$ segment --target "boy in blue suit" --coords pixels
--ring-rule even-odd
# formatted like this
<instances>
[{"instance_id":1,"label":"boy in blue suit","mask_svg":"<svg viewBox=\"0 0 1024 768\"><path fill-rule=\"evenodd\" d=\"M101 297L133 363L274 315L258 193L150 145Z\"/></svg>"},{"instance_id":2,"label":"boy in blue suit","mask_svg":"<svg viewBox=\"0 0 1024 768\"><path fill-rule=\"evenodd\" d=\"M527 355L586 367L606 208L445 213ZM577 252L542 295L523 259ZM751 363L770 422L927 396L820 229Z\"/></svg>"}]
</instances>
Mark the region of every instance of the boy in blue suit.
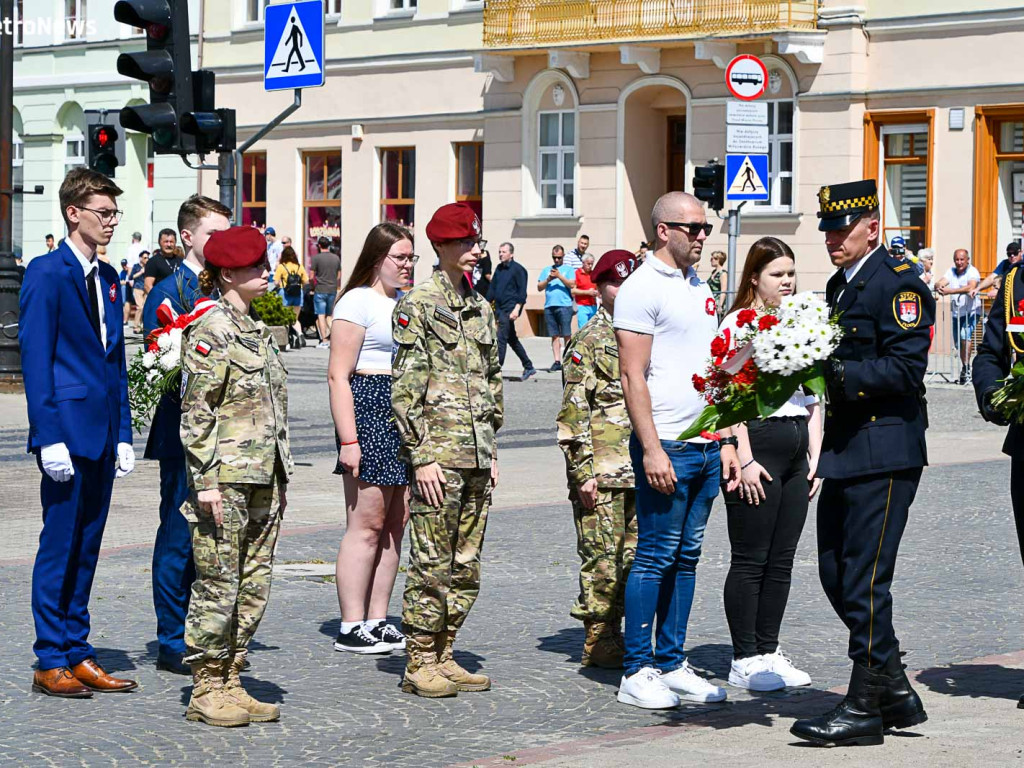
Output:
<instances>
[{"instance_id":1,"label":"boy in blue suit","mask_svg":"<svg viewBox=\"0 0 1024 768\"><path fill-rule=\"evenodd\" d=\"M153 601L157 619L158 651L157 668L183 675L191 675L191 668L181 660L186 652L184 641L184 622L188 607L191 585L195 578L189 525L179 510L189 494L188 476L179 432L181 416L180 398L170 393L163 397L155 412L144 457L159 461L161 482L160 523L155 540L152 564ZM164 303L177 315L191 311L200 296L198 277L205 265L203 250L206 242L214 232L230 229L231 211L215 200L195 194L186 200L179 209L177 224L182 242L188 250L182 265L172 274L154 285L148 296L143 313L144 335L148 336L162 325L157 312Z\"/></svg>"},{"instance_id":2,"label":"boy in blue suit","mask_svg":"<svg viewBox=\"0 0 1024 768\"><path fill-rule=\"evenodd\" d=\"M115 200L122 192L111 179L83 167L69 171L60 188L59 199L68 234L56 250L31 261L24 277L20 298L19 340L30 424L28 450L36 454L42 477L43 526L33 572L32 601L38 663L32 690L57 697L88 698L95 692L122 692L136 688L136 682L112 677L98 664L88 639L90 623L88 604L114 480L133 471L134 465L119 280L115 268L97 259L97 247L108 245L121 215Z\"/></svg>"}]
</instances>

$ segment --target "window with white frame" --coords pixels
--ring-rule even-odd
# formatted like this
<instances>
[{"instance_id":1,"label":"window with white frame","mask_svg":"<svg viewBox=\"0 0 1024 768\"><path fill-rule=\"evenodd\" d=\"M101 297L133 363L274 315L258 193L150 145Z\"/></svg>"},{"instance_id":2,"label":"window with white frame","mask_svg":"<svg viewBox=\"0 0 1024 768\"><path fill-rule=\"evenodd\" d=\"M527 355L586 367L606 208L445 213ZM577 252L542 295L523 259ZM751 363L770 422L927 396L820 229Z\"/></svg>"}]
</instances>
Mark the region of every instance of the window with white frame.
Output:
<instances>
[{"instance_id":1,"label":"window with white frame","mask_svg":"<svg viewBox=\"0 0 1024 768\"><path fill-rule=\"evenodd\" d=\"M575 154L575 113L571 111L548 111L538 113L539 124L538 141L539 148L538 183L541 210L548 212L571 213L574 209Z\"/></svg>"},{"instance_id":2,"label":"window with white frame","mask_svg":"<svg viewBox=\"0 0 1024 768\"><path fill-rule=\"evenodd\" d=\"M342 0L325 0L325 12L327 16L337 16L341 14L342 10Z\"/></svg>"},{"instance_id":3,"label":"window with white frame","mask_svg":"<svg viewBox=\"0 0 1024 768\"><path fill-rule=\"evenodd\" d=\"M65 172L66 172L77 166L84 166L86 162L85 153L85 136L78 131L65 137L64 142L65 154Z\"/></svg>"},{"instance_id":4,"label":"window with white frame","mask_svg":"<svg viewBox=\"0 0 1024 768\"><path fill-rule=\"evenodd\" d=\"M794 134L794 102L790 100L767 101L769 136L769 188L770 200L755 203L760 208L787 212L792 210L793 194Z\"/></svg>"},{"instance_id":5,"label":"window with white frame","mask_svg":"<svg viewBox=\"0 0 1024 768\"><path fill-rule=\"evenodd\" d=\"M86 0L64 0L64 35L66 40L79 40L86 38Z\"/></svg>"},{"instance_id":6,"label":"window with white frame","mask_svg":"<svg viewBox=\"0 0 1024 768\"><path fill-rule=\"evenodd\" d=\"M244 0L246 5L245 18L246 22L262 22L264 17L264 9L269 4L269 0Z\"/></svg>"},{"instance_id":7,"label":"window with white frame","mask_svg":"<svg viewBox=\"0 0 1024 768\"><path fill-rule=\"evenodd\" d=\"M19 167L23 166L24 160L24 143L19 133L15 132L13 135L12 150L12 165L15 167Z\"/></svg>"},{"instance_id":8,"label":"window with white frame","mask_svg":"<svg viewBox=\"0 0 1024 768\"><path fill-rule=\"evenodd\" d=\"M389 0L389 10L412 10L417 8L417 0Z\"/></svg>"}]
</instances>

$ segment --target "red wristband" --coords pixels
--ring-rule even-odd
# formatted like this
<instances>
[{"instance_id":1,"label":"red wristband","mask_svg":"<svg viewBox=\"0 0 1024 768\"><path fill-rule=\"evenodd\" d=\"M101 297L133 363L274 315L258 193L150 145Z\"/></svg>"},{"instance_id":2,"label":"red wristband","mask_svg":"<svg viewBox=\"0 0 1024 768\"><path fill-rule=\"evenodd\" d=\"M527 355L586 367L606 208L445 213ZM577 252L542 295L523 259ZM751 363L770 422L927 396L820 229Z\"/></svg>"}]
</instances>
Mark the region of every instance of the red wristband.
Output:
<instances>
[{"instance_id":1,"label":"red wristband","mask_svg":"<svg viewBox=\"0 0 1024 768\"><path fill-rule=\"evenodd\" d=\"M348 442L341 442L341 446L345 446L356 445L358 444L358 440L354 441Z\"/></svg>"}]
</instances>

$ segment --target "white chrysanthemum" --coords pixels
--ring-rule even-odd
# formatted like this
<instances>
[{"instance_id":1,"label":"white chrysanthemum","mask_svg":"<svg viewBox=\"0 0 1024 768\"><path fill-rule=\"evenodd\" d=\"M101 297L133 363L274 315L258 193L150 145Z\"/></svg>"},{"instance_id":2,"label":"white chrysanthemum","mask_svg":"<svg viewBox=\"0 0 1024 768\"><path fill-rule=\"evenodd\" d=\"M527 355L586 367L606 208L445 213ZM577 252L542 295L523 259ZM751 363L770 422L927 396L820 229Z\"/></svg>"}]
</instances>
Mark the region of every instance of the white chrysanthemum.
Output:
<instances>
[{"instance_id":1,"label":"white chrysanthemum","mask_svg":"<svg viewBox=\"0 0 1024 768\"><path fill-rule=\"evenodd\" d=\"M170 340L170 346L169 348L180 352L183 329L175 328L170 330L168 334L166 334Z\"/></svg>"},{"instance_id":2,"label":"white chrysanthemum","mask_svg":"<svg viewBox=\"0 0 1024 768\"><path fill-rule=\"evenodd\" d=\"M147 370L153 368L157 361L157 357L155 353L146 351L143 355L142 360L143 365Z\"/></svg>"},{"instance_id":3,"label":"white chrysanthemum","mask_svg":"<svg viewBox=\"0 0 1024 768\"><path fill-rule=\"evenodd\" d=\"M164 371L168 371L172 370L180 365L180 352L177 350L169 350L160 356L159 365Z\"/></svg>"},{"instance_id":4,"label":"white chrysanthemum","mask_svg":"<svg viewBox=\"0 0 1024 768\"><path fill-rule=\"evenodd\" d=\"M164 333L157 337L157 343L158 347L161 351L165 351L169 349L172 343L169 334Z\"/></svg>"}]
</instances>

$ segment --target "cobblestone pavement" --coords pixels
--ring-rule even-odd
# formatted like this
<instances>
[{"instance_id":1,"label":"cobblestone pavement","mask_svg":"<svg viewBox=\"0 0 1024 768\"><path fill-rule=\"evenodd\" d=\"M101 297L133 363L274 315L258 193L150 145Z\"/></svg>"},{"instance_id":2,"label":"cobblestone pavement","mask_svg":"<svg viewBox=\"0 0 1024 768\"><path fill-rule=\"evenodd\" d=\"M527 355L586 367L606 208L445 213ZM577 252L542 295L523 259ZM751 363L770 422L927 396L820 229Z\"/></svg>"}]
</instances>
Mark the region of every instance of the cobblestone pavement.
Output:
<instances>
[{"instance_id":1,"label":"cobblestone pavement","mask_svg":"<svg viewBox=\"0 0 1024 768\"><path fill-rule=\"evenodd\" d=\"M0 401L0 465L7 473L0 509L5 530L0 553L0 754L15 765L192 765L223 756L240 765L383 765L510 764L520 752L527 763L567 742L590 746L617 739L641 746L665 727L699 723L721 729L756 725L755 739L782 714L782 726L795 711L823 708L848 677L844 632L817 583L813 509L799 549L783 640L785 651L815 678L814 691L753 697L730 690L730 702L712 707L688 706L671 713L646 712L615 703L616 672L580 669L581 625L567 616L575 592L577 559L559 452L551 444L558 386L555 380L508 384L508 429L501 438L504 476L485 546L482 595L459 639L457 654L467 669L481 668L494 678L494 690L435 702L401 693L402 655L363 659L331 650L339 619L333 583L280 567L266 618L256 637L248 680L255 694L282 705L282 722L229 730L205 727L182 719L190 681L155 670L154 622L150 596L150 546L155 520L155 473L148 463L118 487L92 598L93 641L106 668L138 678L140 691L82 701L57 700L30 693L32 623L29 602L31 539L38 531L38 476L23 451L24 430L12 400ZM927 469L905 538L894 589L897 630L926 691L948 693L964 670L943 671L943 666L1024 649L1020 603L1022 569L1009 509L1006 460L993 458L1002 434L977 420L968 391L944 388L931 395L933 435L949 435L932 457L944 464ZM340 482L329 474L333 452L324 382L326 355L309 350L289 356L296 449L299 487L278 552L278 564L333 563L340 535ZM717 503L708 526L688 645L694 667L721 681L728 673L730 650L721 597L729 557L723 506ZM1024 686L1024 672L1013 670L1002 687L1002 702ZM934 719L918 730L926 743L940 727ZM990 678L1011 663L987 662ZM390 611L400 614L401 578ZM871 757L887 757L888 744ZM21 533L7 535L8 522Z\"/></svg>"}]
</instances>

